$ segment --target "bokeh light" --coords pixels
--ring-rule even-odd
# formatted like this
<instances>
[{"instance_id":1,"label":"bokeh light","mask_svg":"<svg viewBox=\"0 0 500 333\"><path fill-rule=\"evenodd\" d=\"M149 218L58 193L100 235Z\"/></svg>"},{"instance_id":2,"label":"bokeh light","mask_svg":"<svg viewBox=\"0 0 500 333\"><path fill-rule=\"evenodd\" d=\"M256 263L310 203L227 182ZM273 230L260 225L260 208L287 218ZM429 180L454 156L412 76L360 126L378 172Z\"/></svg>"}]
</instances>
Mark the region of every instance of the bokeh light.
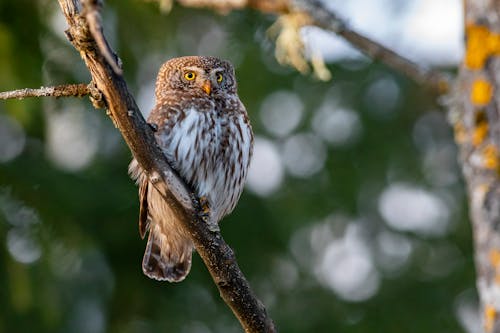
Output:
<instances>
[{"instance_id":1,"label":"bokeh light","mask_svg":"<svg viewBox=\"0 0 500 333\"><path fill-rule=\"evenodd\" d=\"M369 109L374 115L380 118L385 119L392 116L395 111L400 98L400 88L393 78L389 76L384 76L380 77L377 77L369 86L364 97L365 104L370 106Z\"/></svg>"},{"instance_id":2,"label":"bokeh light","mask_svg":"<svg viewBox=\"0 0 500 333\"><path fill-rule=\"evenodd\" d=\"M97 152L99 143L98 139L97 122L99 122L95 115L79 107L53 113L52 111L48 116L47 145L47 152L52 161L61 168L70 171L77 171L89 165Z\"/></svg>"},{"instance_id":3,"label":"bokeh light","mask_svg":"<svg viewBox=\"0 0 500 333\"><path fill-rule=\"evenodd\" d=\"M4 163L9 161L15 158L20 154L21 154L24 148L26 139L25 134L21 126L13 119L7 116L0 114L0 163Z\"/></svg>"},{"instance_id":4,"label":"bokeh light","mask_svg":"<svg viewBox=\"0 0 500 333\"><path fill-rule=\"evenodd\" d=\"M17 228L11 228L7 234L6 244L9 252L15 260L25 264L29 264L34 262L40 258L41 254L41 250L40 246L29 230Z\"/></svg>"},{"instance_id":5,"label":"bokeh light","mask_svg":"<svg viewBox=\"0 0 500 333\"><path fill-rule=\"evenodd\" d=\"M303 116L304 106L301 100L295 93L287 91L278 91L272 93L263 100L260 110L260 118L262 123L268 132L278 137L284 137L290 134L300 123Z\"/></svg>"},{"instance_id":6,"label":"bokeh light","mask_svg":"<svg viewBox=\"0 0 500 333\"><path fill-rule=\"evenodd\" d=\"M262 137L255 137L254 150L249 171L248 172L247 185L250 190L261 196L267 196L277 190L283 181L284 173L283 167L278 150L273 142Z\"/></svg>"},{"instance_id":7,"label":"bokeh light","mask_svg":"<svg viewBox=\"0 0 500 333\"><path fill-rule=\"evenodd\" d=\"M337 107L332 102L327 100L315 113L312 123L312 127L321 138L333 146L348 146L356 142L359 138L362 132L362 127L360 119L357 113L351 110L345 108Z\"/></svg>"},{"instance_id":8,"label":"bokeh light","mask_svg":"<svg viewBox=\"0 0 500 333\"><path fill-rule=\"evenodd\" d=\"M379 199L379 211L389 226L397 230L404 231L410 231L426 235L442 235L448 231L450 213L444 201L438 196L431 192L410 184L398 183L394 183L384 190Z\"/></svg>"},{"instance_id":9,"label":"bokeh light","mask_svg":"<svg viewBox=\"0 0 500 333\"><path fill-rule=\"evenodd\" d=\"M347 226L343 237L332 240L322 252L316 274L321 282L331 289L341 298L348 301L364 301L376 294L380 284L380 278L378 272L375 268L373 260L363 238L361 236L359 227L352 223Z\"/></svg>"},{"instance_id":10,"label":"bokeh light","mask_svg":"<svg viewBox=\"0 0 500 333\"><path fill-rule=\"evenodd\" d=\"M326 157L326 149L322 141L318 137L311 133L300 133L290 137L284 142L282 153L283 160L287 170L292 175L298 177L308 177L320 171L324 165Z\"/></svg>"}]
</instances>

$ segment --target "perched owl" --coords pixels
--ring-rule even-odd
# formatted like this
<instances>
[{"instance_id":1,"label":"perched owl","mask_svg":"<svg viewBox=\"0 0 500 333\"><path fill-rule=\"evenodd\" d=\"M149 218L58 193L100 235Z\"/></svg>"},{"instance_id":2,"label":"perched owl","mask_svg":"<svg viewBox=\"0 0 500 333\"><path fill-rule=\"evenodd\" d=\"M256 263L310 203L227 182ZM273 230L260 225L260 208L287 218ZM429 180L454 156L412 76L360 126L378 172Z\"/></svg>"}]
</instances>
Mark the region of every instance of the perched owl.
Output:
<instances>
[{"instance_id":1,"label":"perched owl","mask_svg":"<svg viewBox=\"0 0 500 333\"><path fill-rule=\"evenodd\" d=\"M212 227L233 210L242 192L249 165L253 147L253 134L245 108L237 95L237 87L233 66L228 62L212 57L192 56L171 59L162 65L157 78L155 93L156 104L147 120L155 130L155 138L170 164L209 207L208 223ZM140 208L139 225L140 234L142 239L149 230L149 236L142 264L143 272L150 278L175 282L183 280L190 271L193 246L189 236L184 233L173 211L150 182L147 175L134 158L129 167L129 172L139 185Z\"/></svg>"}]
</instances>

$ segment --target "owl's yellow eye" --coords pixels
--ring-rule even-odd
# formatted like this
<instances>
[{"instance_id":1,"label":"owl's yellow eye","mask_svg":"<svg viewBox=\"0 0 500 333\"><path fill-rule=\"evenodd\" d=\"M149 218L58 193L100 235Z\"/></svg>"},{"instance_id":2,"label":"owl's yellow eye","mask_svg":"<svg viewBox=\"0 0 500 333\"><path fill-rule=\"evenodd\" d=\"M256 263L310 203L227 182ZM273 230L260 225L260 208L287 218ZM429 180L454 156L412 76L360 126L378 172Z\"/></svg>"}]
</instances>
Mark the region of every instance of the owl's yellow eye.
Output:
<instances>
[{"instance_id":1,"label":"owl's yellow eye","mask_svg":"<svg viewBox=\"0 0 500 333\"><path fill-rule=\"evenodd\" d=\"M196 74L194 72L190 71L184 74L184 78L189 81L191 81L195 79L196 78Z\"/></svg>"},{"instance_id":2,"label":"owl's yellow eye","mask_svg":"<svg viewBox=\"0 0 500 333\"><path fill-rule=\"evenodd\" d=\"M216 76L217 82L221 83L223 80L223 75L220 73L219 72Z\"/></svg>"}]
</instances>

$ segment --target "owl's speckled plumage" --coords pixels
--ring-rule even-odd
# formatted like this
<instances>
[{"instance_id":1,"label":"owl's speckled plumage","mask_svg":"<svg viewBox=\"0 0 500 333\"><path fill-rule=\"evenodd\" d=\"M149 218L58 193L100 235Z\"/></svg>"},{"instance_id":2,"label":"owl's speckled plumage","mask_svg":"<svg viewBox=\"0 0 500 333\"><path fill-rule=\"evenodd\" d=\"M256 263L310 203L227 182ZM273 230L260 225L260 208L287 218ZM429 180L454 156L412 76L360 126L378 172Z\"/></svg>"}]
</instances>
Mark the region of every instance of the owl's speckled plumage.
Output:
<instances>
[{"instance_id":1,"label":"owl's speckled plumage","mask_svg":"<svg viewBox=\"0 0 500 333\"><path fill-rule=\"evenodd\" d=\"M158 129L155 133L156 141L171 165L196 192L198 196L205 199L209 208L209 225L213 227L226 215L233 210L242 192L252 152L253 142L253 135L246 111L238 96L233 66L228 62L212 57L191 56L172 59L163 64L158 74L155 91L156 104L147 120ZM142 238L149 231L148 242L143 260L143 272L151 278L173 282L183 280L190 270L193 245L188 235L184 234L172 210L150 183L148 178L134 158L129 167L130 175L139 183L140 208L139 229ZM185 76L187 72L195 73L195 78L189 81Z\"/></svg>"}]
</instances>

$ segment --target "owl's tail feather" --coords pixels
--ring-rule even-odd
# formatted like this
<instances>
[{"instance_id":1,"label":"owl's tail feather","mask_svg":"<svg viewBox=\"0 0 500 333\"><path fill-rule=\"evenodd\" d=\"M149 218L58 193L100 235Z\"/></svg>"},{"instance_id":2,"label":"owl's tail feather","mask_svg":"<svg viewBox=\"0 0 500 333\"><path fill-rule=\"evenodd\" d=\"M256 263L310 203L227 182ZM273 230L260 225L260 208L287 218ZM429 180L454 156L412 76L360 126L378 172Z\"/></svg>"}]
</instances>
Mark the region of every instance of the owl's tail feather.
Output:
<instances>
[{"instance_id":1,"label":"owl's tail feather","mask_svg":"<svg viewBox=\"0 0 500 333\"><path fill-rule=\"evenodd\" d=\"M157 235L154 229L149 231L150 232L142 263L142 267L144 274L150 278L160 281L179 282L185 279L189 272L191 267L192 247L187 247L180 249L181 253L173 253L174 248L170 248L170 252L166 253L161 251L162 245L160 240L165 236L161 235ZM169 248L168 244L163 244L163 246Z\"/></svg>"},{"instance_id":2,"label":"owl's tail feather","mask_svg":"<svg viewBox=\"0 0 500 333\"><path fill-rule=\"evenodd\" d=\"M147 176L134 158L129 166L129 172L132 178L136 180L139 185L140 208L139 221L139 231L142 239L149 230L149 236L142 263L142 267L144 274L150 278L160 281L179 282L185 279L190 270L193 247L191 240L181 230L174 214L159 192L150 184Z\"/></svg>"}]
</instances>

